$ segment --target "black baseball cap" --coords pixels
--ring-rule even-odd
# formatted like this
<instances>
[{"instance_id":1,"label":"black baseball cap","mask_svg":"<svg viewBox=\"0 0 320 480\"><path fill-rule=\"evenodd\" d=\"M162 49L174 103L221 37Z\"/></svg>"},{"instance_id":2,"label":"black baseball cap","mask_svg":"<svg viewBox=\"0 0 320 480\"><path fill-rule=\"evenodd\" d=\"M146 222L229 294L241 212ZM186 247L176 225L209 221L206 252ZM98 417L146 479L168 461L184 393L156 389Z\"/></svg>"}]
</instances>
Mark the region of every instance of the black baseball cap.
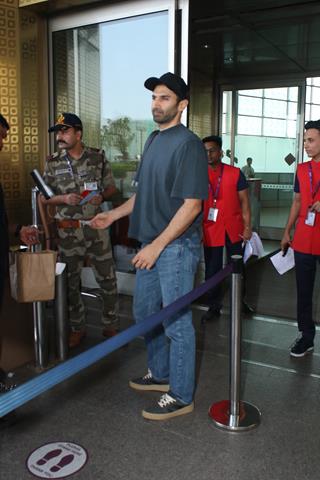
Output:
<instances>
[{"instance_id":1,"label":"black baseball cap","mask_svg":"<svg viewBox=\"0 0 320 480\"><path fill-rule=\"evenodd\" d=\"M77 115L73 113L63 112L64 113L60 114L56 121L55 125L49 128L48 131L49 133L55 131L57 131L64 127L72 127L78 129L83 129L82 123L80 119Z\"/></svg>"},{"instance_id":2,"label":"black baseball cap","mask_svg":"<svg viewBox=\"0 0 320 480\"><path fill-rule=\"evenodd\" d=\"M154 77L150 77L145 81L144 85L147 89L152 91L159 85L164 85L176 94L181 100L188 99L188 87L184 80L179 76L170 72L168 72L159 77L160 78Z\"/></svg>"}]
</instances>

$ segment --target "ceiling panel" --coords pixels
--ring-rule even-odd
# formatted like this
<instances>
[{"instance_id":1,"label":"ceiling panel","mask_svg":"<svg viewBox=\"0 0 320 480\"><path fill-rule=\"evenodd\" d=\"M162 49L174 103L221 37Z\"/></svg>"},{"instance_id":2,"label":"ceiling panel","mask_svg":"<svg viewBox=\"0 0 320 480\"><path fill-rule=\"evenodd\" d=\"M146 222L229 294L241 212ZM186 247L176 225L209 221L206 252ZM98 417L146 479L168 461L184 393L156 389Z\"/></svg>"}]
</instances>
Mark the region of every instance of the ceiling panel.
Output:
<instances>
[{"instance_id":1,"label":"ceiling panel","mask_svg":"<svg viewBox=\"0 0 320 480\"><path fill-rule=\"evenodd\" d=\"M200 2L191 0L190 7L191 28L190 55L191 68L200 71L205 75L213 76L224 81L237 77L272 76L287 74L303 75L320 73L320 4L319 0L299 1L265 0L261 2L254 2L250 0L227 0L206 6Z\"/></svg>"}]
</instances>

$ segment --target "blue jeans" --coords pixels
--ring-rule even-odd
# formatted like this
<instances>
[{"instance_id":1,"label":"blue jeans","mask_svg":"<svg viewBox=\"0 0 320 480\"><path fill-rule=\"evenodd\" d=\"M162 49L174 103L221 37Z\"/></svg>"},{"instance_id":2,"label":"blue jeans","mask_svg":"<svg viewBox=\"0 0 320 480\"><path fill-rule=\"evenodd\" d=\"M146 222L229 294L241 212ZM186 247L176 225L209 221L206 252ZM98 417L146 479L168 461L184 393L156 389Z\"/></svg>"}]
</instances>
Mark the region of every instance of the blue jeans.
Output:
<instances>
[{"instance_id":1,"label":"blue jeans","mask_svg":"<svg viewBox=\"0 0 320 480\"><path fill-rule=\"evenodd\" d=\"M190 238L177 239L166 247L151 270L137 270L133 310L136 323L140 322L150 315L159 311L193 289L195 275L200 257L201 246L199 233L195 231ZM191 403L193 399L195 380L195 335L190 307L186 307L172 317L165 319L161 325L145 336L148 359L148 367L155 379L168 381L170 385L170 395L185 404Z\"/></svg>"}]
</instances>

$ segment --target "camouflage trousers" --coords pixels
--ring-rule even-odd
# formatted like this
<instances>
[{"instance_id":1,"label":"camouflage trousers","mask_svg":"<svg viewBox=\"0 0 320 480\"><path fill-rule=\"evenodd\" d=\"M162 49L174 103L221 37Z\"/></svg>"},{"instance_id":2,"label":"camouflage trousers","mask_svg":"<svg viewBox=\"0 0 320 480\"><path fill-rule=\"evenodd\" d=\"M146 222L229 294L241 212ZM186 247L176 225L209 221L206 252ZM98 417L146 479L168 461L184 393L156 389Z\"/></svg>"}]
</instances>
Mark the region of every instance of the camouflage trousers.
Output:
<instances>
[{"instance_id":1,"label":"camouflage trousers","mask_svg":"<svg viewBox=\"0 0 320 480\"><path fill-rule=\"evenodd\" d=\"M102 321L104 326L118 327L118 300L115 269L112 253L109 232L105 230L95 230L85 225L84 227L75 229L76 228L59 229L59 246L60 260L67 264L68 293L67 291L68 303L69 319L72 330L79 330L85 326L85 310L80 291L81 281L81 270L84 265L85 258L89 258L96 280L100 287L103 302Z\"/></svg>"}]
</instances>

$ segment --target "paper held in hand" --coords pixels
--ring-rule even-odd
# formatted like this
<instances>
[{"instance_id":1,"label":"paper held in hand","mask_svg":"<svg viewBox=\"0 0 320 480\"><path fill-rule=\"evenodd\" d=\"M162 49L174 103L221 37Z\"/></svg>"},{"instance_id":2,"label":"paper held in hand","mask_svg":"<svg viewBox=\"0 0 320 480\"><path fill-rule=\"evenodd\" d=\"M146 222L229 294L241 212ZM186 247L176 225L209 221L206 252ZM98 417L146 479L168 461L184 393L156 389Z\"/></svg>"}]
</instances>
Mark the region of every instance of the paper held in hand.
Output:
<instances>
[{"instance_id":1,"label":"paper held in hand","mask_svg":"<svg viewBox=\"0 0 320 480\"><path fill-rule=\"evenodd\" d=\"M283 256L283 252L281 251L269 258L280 275L284 274L295 266L294 256L294 252L292 248L290 247L289 247L285 256Z\"/></svg>"},{"instance_id":2,"label":"paper held in hand","mask_svg":"<svg viewBox=\"0 0 320 480\"><path fill-rule=\"evenodd\" d=\"M250 240L246 241L245 244L243 260L245 264L251 256L255 256L259 258L263 256L264 256L264 249L261 240L259 236L256 232L253 232L251 237Z\"/></svg>"}]
</instances>

